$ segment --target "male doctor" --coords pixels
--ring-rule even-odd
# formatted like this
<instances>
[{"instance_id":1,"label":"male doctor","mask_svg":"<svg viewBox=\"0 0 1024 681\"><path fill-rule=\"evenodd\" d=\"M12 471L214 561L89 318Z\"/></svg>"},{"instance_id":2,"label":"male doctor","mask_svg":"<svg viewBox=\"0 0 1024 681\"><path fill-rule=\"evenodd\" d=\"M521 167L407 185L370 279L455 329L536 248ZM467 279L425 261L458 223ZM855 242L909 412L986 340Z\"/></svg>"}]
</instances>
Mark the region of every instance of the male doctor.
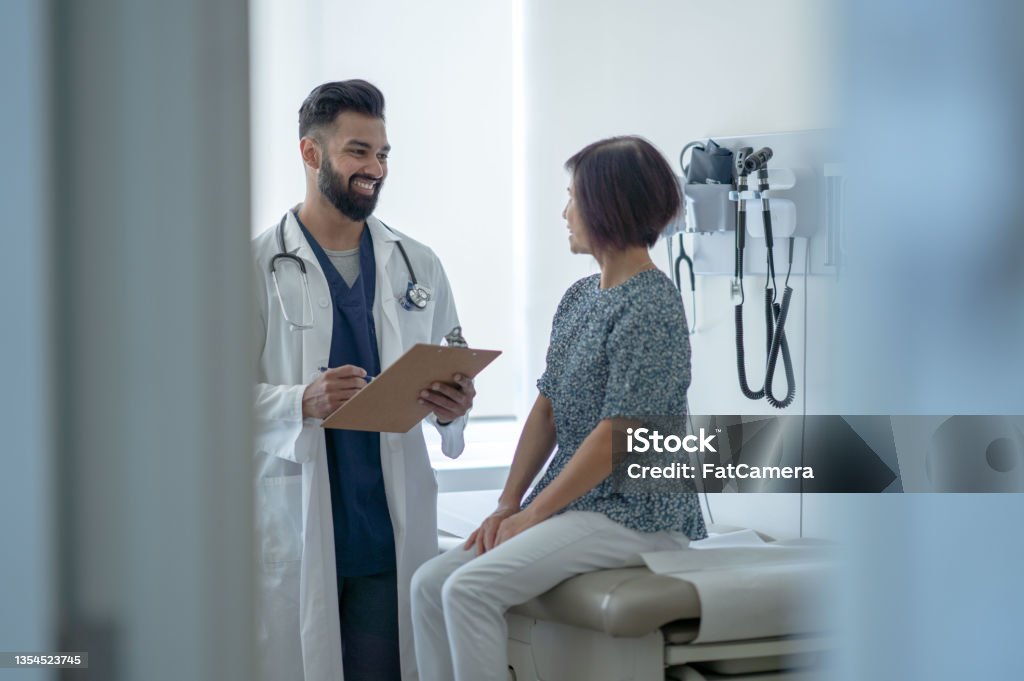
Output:
<instances>
[{"instance_id":1,"label":"male doctor","mask_svg":"<svg viewBox=\"0 0 1024 681\"><path fill-rule=\"evenodd\" d=\"M256 397L256 501L259 566L258 634L262 679L316 681L411 681L417 678L409 606L409 580L419 565L436 554L436 486L420 427L404 435L321 429L320 422L416 343L437 343L459 323L445 270L432 250L371 217L388 170L388 150L382 92L363 80L321 84L311 92L299 110L300 151L306 178L305 201L253 241L257 278L259 360ZM470 380L456 375L450 384L425 385L418 398L433 408L428 419L440 430L444 454L455 458L462 452L465 417L476 393Z\"/></svg>"}]
</instances>

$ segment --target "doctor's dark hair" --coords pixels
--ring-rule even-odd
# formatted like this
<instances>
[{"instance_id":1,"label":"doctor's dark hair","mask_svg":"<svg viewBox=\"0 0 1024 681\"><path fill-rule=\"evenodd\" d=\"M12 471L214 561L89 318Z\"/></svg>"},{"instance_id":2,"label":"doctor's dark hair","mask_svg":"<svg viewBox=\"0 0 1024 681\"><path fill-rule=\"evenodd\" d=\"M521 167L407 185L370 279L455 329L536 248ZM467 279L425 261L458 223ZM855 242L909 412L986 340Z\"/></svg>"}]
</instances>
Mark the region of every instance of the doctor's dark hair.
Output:
<instances>
[{"instance_id":1,"label":"doctor's dark hair","mask_svg":"<svg viewBox=\"0 0 1024 681\"><path fill-rule=\"evenodd\" d=\"M620 250L635 246L653 246L666 226L680 210L681 200L679 185L671 168L659 151L649 141L637 136L622 136L597 141L585 147L566 161L565 168L571 173L575 204L592 243L599 250Z\"/></svg>"},{"instance_id":2,"label":"doctor's dark hair","mask_svg":"<svg viewBox=\"0 0 1024 681\"><path fill-rule=\"evenodd\" d=\"M351 111L384 120L385 103L383 94L375 85L363 80L355 79L345 81L329 82L318 86L311 91L302 104L299 111L299 133L300 139L322 127L326 127L333 123L340 113Z\"/></svg>"}]
</instances>

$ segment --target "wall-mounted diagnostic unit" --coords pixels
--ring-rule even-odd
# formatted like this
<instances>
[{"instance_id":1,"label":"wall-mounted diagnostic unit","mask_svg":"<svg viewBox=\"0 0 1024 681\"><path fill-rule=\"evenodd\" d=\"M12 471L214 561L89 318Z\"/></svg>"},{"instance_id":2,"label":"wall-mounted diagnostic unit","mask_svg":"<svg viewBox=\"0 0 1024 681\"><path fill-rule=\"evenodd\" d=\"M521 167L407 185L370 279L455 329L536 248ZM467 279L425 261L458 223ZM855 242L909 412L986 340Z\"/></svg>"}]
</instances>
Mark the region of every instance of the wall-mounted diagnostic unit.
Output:
<instances>
[{"instance_id":1,"label":"wall-mounted diagnostic unit","mask_svg":"<svg viewBox=\"0 0 1024 681\"><path fill-rule=\"evenodd\" d=\"M766 399L773 407L784 408L794 402L796 386L785 326L793 296L789 283L791 274L835 274L842 251L842 166L837 163L837 146L834 131L820 130L803 132L715 138L686 145L680 155L684 204L682 213L669 228L667 242L677 285L683 288L681 265L685 262L689 269L689 284L695 301L695 275L730 276L735 316L739 389L750 399ZM748 287L743 280L746 275L764 275L764 312L766 328L764 375L759 387L749 386L746 369L743 318ZM782 365L789 388L783 397L776 396L776 370Z\"/></svg>"}]
</instances>

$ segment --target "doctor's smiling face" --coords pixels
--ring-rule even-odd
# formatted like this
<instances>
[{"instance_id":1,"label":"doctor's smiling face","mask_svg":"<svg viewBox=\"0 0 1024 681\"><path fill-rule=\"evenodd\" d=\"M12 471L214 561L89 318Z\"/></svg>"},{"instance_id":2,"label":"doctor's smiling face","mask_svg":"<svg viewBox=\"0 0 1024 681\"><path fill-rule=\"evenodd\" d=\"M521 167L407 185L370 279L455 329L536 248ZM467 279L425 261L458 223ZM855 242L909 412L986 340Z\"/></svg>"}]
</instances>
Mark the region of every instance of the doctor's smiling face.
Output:
<instances>
[{"instance_id":1,"label":"doctor's smiling face","mask_svg":"<svg viewBox=\"0 0 1024 681\"><path fill-rule=\"evenodd\" d=\"M317 172L317 186L325 198L346 217L355 221L363 221L374 212L383 182L387 175L389 149L384 120L352 111L346 111L339 114L332 125L326 127L315 136L315 143L319 150L319 168Z\"/></svg>"}]
</instances>

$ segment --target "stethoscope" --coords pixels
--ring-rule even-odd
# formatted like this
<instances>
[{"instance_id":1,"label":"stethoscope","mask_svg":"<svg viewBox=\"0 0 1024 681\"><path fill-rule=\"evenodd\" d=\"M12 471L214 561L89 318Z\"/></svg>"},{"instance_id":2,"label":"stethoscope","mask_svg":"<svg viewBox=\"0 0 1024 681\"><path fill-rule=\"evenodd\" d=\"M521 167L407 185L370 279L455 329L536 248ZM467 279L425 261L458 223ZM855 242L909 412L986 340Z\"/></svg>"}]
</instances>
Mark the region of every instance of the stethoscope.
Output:
<instances>
[{"instance_id":1,"label":"stethoscope","mask_svg":"<svg viewBox=\"0 0 1024 681\"><path fill-rule=\"evenodd\" d=\"M307 330L313 328L313 311L306 267L303 260L286 249L284 235L284 229L287 218L286 214L282 218L277 229L279 252L271 258L270 267L276 293L284 319L293 330ZM303 282L305 307L310 320L308 324L292 320L288 315L279 286L277 268L277 263L281 260L290 261L299 268ZM410 280L403 297L399 298L400 305L407 311L424 310L432 297L431 290L419 283L407 254L399 239L396 244L409 272ZM396 232L385 224L381 223L390 231L397 236Z\"/></svg>"}]
</instances>

